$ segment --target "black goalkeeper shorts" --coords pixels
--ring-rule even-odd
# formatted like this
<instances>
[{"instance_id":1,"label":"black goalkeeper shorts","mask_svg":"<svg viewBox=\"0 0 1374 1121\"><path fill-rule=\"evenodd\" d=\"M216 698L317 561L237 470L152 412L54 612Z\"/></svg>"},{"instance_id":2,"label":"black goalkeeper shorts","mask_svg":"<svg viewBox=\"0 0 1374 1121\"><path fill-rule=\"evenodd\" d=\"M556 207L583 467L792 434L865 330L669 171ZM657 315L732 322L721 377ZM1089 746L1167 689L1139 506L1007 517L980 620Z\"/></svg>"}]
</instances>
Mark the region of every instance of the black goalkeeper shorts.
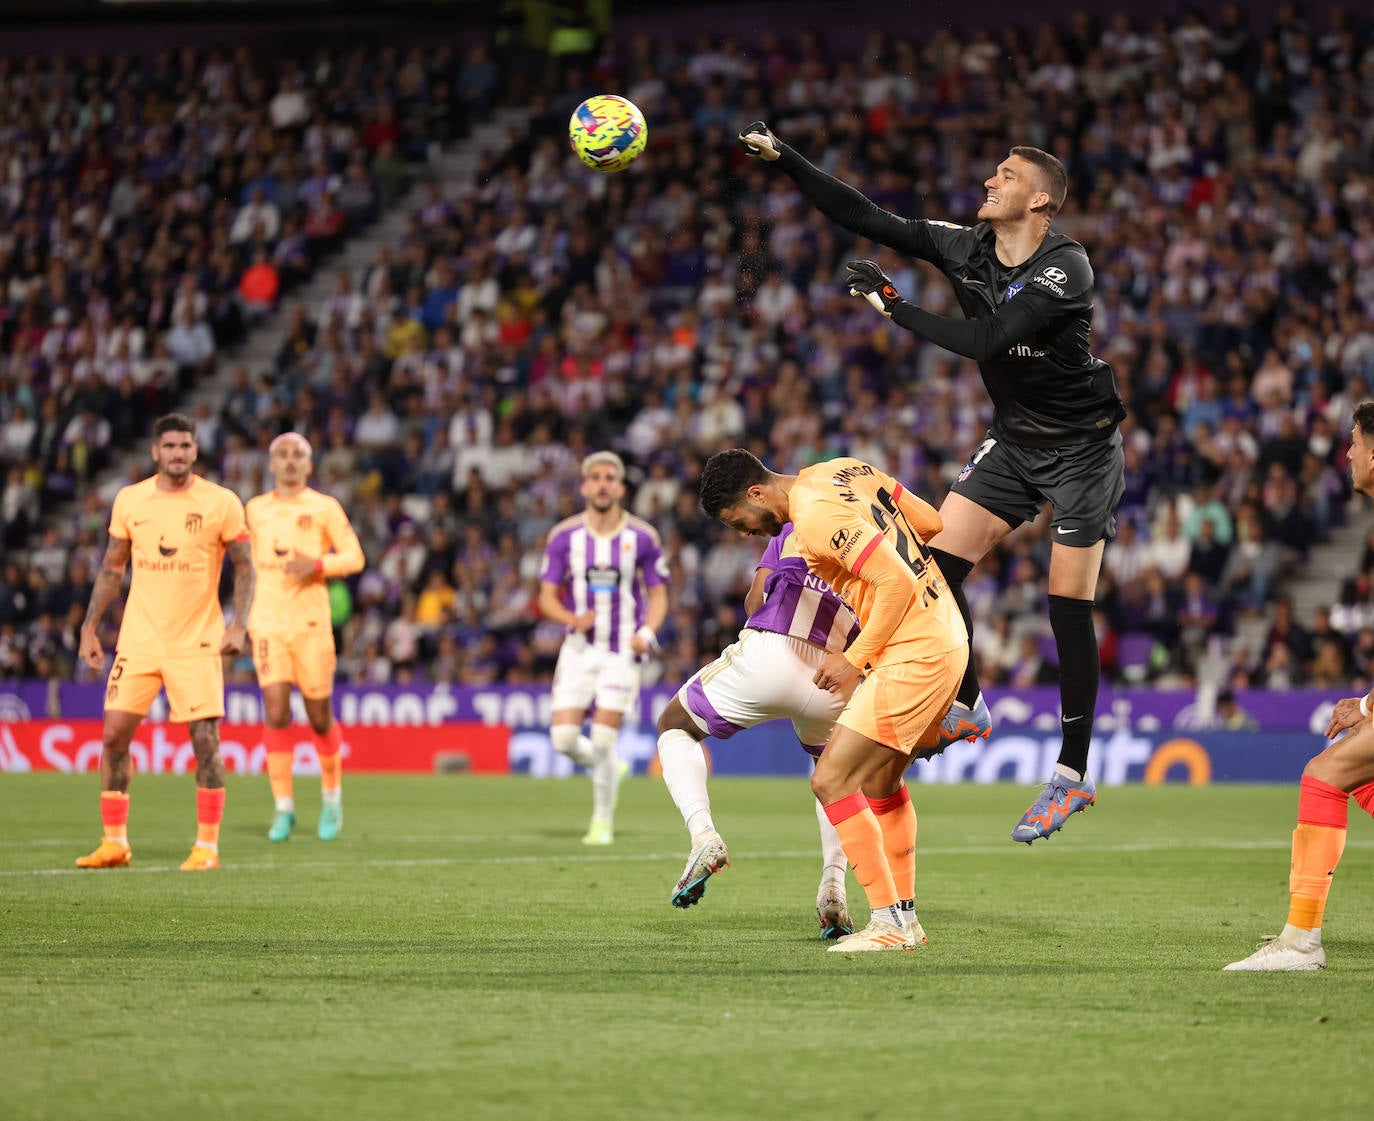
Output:
<instances>
[{"instance_id":1,"label":"black goalkeeper shorts","mask_svg":"<svg viewBox=\"0 0 1374 1121\"><path fill-rule=\"evenodd\" d=\"M1029 447L989 434L971 460L960 472L951 490L1015 526L1035 519L1047 501L1053 506L1051 537L1055 541L1074 547L1089 547L1116 534L1115 510L1124 492L1124 460L1121 434L1116 432L1106 440L1057 448Z\"/></svg>"}]
</instances>

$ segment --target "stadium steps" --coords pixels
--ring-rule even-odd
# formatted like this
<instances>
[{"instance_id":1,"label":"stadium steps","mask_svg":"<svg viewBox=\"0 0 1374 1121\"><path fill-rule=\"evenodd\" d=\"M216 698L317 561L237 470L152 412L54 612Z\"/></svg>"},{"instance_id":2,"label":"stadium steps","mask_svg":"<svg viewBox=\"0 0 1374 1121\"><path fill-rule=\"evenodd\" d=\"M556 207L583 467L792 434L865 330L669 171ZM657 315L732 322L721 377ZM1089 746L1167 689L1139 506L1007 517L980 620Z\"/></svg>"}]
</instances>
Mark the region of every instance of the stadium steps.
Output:
<instances>
[{"instance_id":1,"label":"stadium steps","mask_svg":"<svg viewBox=\"0 0 1374 1121\"><path fill-rule=\"evenodd\" d=\"M289 317L283 313L287 304L302 303L312 314L336 288L339 269L348 269L355 278L376 261L380 247L397 243L406 230L412 213L423 204L425 187L436 179L446 183L466 182L476 168L482 154L507 145L511 128L524 128L530 116L524 109L498 110L492 121L474 128L470 136L421 170L411 188L386 215L321 265L310 280L283 300L283 308L263 323L237 348L223 357L215 376L194 389L186 402L193 408L204 401L216 408L229 387L231 370L245 364L252 373L272 365L287 333Z\"/></svg>"},{"instance_id":2,"label":"stadium steps","mask_svg":"<svg viewBox=\"0 0 1374 1121\"><path fill-rule=\"evenodd\" d=\"M1374 528L1374 502L1358 496L1347 508L1347 524L1334 530L1327 541L1312 549L1307 560L1287 583L1285 591L1292 597L1296 619L1305 624L1310 622L1317 608L1334 604L1338 600L1343 582L1357 573L1367 537Z\"/></svg>"},{"instance_id":3,"label":"stadium steps","mask_svg":"<svg viewBox=\"0 0 1374 1121\"><path fill-rule=\"evenodd\" d=\"M1310 625L1318 608L1331 606L1337 601L1344 581L1356 573L1363 553L1365 539L1374 528L1374 501L1357 495L1348 505L1346 524L1333 530L1327 540L1312 549L1306 561L1278 587L1278 591L1292 598L1295 619L1304 626ZM1238 622L1234 643L1248 650L1253 661L1258 658L1272 622L1272 611L1260 616Z\"/></svg>"}]
</instances>

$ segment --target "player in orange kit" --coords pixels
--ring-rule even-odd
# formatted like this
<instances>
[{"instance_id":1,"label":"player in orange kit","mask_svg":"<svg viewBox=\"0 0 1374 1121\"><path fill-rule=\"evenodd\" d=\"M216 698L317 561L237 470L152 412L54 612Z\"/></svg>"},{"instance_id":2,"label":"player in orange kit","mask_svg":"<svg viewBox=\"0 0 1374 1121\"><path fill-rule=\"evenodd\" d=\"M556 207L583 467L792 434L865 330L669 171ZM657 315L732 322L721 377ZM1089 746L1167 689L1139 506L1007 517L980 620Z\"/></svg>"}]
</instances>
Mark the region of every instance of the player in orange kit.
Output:
<instances>
[{"instance_id":1,"label":"player in orange kit","mask_svg":"<svg viewBox=\"0 0 1374 1121\"><path fill-rule=\"evenodd\" d=\"M1349 802L1352 797L1360 808L1374 815L1374 724L1371 720L1374 689L1364 695L1342 699L1334 707L1325 736L1334 742L1308 761L1301 776L1296 825L1291 836L1289 907L1286 921L1278 935L1268 938L1252 955L1223 967L1229 972L1315 971L1326 968L1327 960L1322 941L1322 923L1332 884L1346 846ZM1348 458L1354 491L1374 497L1374 401L1363 401L1355 407Z\"/></svg>"},{"instance_id":2,"label":"player in orange kit","mask_svg":"<svg viewBox=\"0 0 1374 1121\"><path fill-rule=\"evenodd\" d=\"M858 616L862 630L847 650L828 653L815 673L815 685L832 692L862 676L819 757L812 779L813 791L836 828L847 857L870 901L871 919L866 929L838 940L830 949L841 952L912 950L927 940L914 910L916 815L902 776L912 759L937 746L941 722L960 684L969 654L968 631L925 542L942 528L936 509L906 491L900 482L867 463L849 457L825 461L790 476L771 472L747 450L735 449L714 454L703 467L699 493L704 512L743 534L777 536L787 521L794 523L793 539L810 572L827 582Z\"/></svg>"},{"instance_id":3,"label":"player in orange kit","mask_svg":"<svg viewBox=\"0 0 1374 1121\"><path fill-rule=\"evenodd\" d=\"M290 697L293 684L301 691L321 768L322 803L317 832L321 840L334 840L342 827L340 730L332 714L332 695L336 663L327 580L360 572L366 562L359 542L339 502L306 486L312 470L312 448L304 436L291 431L277 436L269 446L269 469L275 479L275 489L251 499L246 508L259 589L248 621L257 675L264 702L264 741L275 812L267 837L273 841L287 841L296 823L292 772L295 738L290 728Z\"/></svg>"},{"instance_id":4,"label":"player in orange kit","mask_svg":"<svg viewBox=\"0 0 1374 1121\"><path fill-rule=\"evenodd\" d=\"M222 653L238 654L245 646L245 625L253 599L254 578L243 505L234 493L192 473L198 451L192 419L172 413L155 421L151 455L157 469L154 477L121 488L113 502L107 550L95 581L80 640L79 655L94 671L104 668L104 654L97 631L101 617L120 589L126 565L132 561L133 575L106 692L101 760L103 841L93 852L75 861L83 869L127 866L133 857L128 838L130 747L133 735L160 690L166 687L171 721L188 725L196 760L198 837L181 870L211 870L219 867L218 841L224 803L224 765L219 750L219 721L224 713ZM234 564L234 623L226 628L217 593L225 551Z\"/></svg>"}]
</instances>

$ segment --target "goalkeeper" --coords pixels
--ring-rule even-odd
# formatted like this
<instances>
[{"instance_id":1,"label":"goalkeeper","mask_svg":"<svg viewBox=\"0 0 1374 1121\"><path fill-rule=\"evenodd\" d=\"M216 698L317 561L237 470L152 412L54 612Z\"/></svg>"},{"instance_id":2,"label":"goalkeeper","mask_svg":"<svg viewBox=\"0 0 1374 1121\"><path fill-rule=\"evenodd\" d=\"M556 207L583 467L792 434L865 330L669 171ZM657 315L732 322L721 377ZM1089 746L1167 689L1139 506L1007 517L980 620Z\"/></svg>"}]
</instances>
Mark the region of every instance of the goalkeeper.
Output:
<instances>
[{"instance_id":1,"label":"goalkeeper","mask_svg":"<svg viewBox=\"0 0 1374 1121\"><path fill-rule=\"evenodd\" d=\"M1124 490L1124 463L1118 426L1126 414L1110 366L1090 353L1093 273L1084 247L1050 228L1067 195L1067 175L1059 159L1034 147L1015 146L984 184L987 192L974 226L899 217L879 208L861 194L813 165L777 138L762 121L747 125L738 138L745 152L786 172L821 213L853 233L937 266L950 281L965 318L941 317L903 299L876 263L862 259L848 265L847 286L899 325L977 364L994 406L993 423L939 509L945 527L928 542L971 630L972 623L963 584L975 564L1020 523L1034 520L1047 503L1052 507L1049 616L1059 656L1062 746L1052 779L1012 831L1013 840L1030 842L1059 830L1069 815L1095 802L1095 786L1086 769L1101 668L1093 622L1094 599L1105 541L1115 533L1115 510ZM941 744L989 735L992 723L971 658L956 700L944 722Z\"/></svg>"}]
</instances>

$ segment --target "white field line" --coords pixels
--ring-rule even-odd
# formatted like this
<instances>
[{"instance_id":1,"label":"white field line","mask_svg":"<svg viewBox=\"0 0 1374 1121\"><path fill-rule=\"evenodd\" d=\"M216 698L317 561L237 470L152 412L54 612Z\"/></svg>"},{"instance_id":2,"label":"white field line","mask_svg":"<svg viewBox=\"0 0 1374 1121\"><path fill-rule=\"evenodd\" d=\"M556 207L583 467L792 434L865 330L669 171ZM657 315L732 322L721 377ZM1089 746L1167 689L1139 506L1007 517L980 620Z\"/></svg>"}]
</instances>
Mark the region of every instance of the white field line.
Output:
<instances>
[{"instance_id":1,"label":"white field line","mask_svg":"<svg viewBox=\"0 0 1374 1121\"><path fill-rule=\"evenodd\" d=\"M440 857L420 859L345 859L326 861L227 863L220 871L275 871L301 869L356 868L460 867L544 864L595 864L679 862L683 859L683 852L619 854L575 854L543 853L534 855L501 857ZM1147 842L1112 845L1062 845L1048 851L1069 854L1135 853L1140 852L1289 850L1290 841L1201 841L1193 839L1187 842ZM919 857L959 855L1009 855L1020 850L1010 843L995 845L918 847ZM812 859L817 855L815 849L731 853L734 858L748 860L791 859ZM0 877L90 875L90 870L68 867L0 870ZM179 871L175 865L137 865L115 871L122 874ZM1346 848L1374 848L1374 841L1348 841Z\"/></svg>"}]
</instances>

